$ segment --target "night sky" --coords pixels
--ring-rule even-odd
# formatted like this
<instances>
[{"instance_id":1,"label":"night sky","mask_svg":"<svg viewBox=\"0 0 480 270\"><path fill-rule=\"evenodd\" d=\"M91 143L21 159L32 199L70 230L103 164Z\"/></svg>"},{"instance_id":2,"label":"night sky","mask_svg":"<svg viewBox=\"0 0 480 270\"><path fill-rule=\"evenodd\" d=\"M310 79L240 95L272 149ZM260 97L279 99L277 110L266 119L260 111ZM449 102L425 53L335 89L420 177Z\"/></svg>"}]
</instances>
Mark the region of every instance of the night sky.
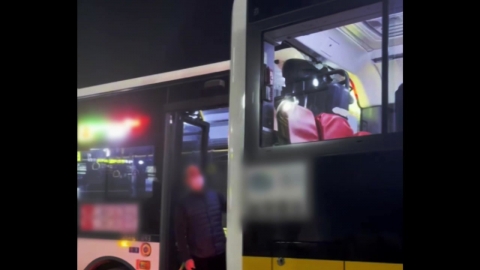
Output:
<instances>
[{"instance_id":1,"label":"night sky","mask_svg":"<svg viewBox=\"0 0 480 270\"><path fill-rule=\"evenodd\" d=\"M154 74L179 69L228 60L230 52L231 13L233 0L90 0L77 0L77 87L79 88Z\"/></svg>"}]
</instances>

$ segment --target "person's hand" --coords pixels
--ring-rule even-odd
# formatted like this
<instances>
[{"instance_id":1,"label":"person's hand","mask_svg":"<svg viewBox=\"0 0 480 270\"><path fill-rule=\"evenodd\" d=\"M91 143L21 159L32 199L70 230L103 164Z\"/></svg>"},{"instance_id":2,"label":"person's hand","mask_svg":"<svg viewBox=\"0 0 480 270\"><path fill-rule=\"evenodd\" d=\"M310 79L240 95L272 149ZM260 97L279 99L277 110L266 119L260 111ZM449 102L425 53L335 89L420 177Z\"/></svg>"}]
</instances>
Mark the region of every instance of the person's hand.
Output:
<instances>
[{"instance_id":1,"label":"person's hand","mask_svg":"<svg viewBox=\"0 0 480 270\"><path fill-rule=\"evenodd\" d=\"M195 265L193 259L190 259L185 262L185 266L186 270L193 270L195 269Z\"/></svg>"}]
</instances>

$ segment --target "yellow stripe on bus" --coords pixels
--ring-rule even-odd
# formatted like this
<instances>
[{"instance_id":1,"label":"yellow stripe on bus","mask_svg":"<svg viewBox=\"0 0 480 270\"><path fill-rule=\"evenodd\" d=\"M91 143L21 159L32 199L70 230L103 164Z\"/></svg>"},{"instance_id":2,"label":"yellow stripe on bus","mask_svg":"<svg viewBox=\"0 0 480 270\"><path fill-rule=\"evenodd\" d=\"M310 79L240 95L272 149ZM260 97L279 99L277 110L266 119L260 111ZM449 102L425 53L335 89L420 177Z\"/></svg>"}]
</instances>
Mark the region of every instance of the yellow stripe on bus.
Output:
<instances>
[{"instance_id":1,"label":"yellow stripe on bus","mask_svg":"<svg viewBox=\"0 0 480 270\"><path fill-rule=\"evenodd\" d=\"M366 262L352 262L346 261L345 264L345 270L403 270L403 264L380 263Z\"/></svg>"},{"instance_id":2,"label":"yellow stripe on bus","mask_svg":"<svg viewBox=\"0 0 480 270\"><path fill-rule=\"evenodd\" d=\"M272 266L272 258L268 257L259 257L243 256L242 260L243 266L243 270L271 270Z\"/></svg>"},{"instance_id":3,"label":"yellow stripe on bus","mask_svg":"<svg viewBox=\"0 0 480 270\"><path fill-rule=\"evenodd\" d=\"M287 258L283 258L281 265L276 261L279 258L247 256L243 256L243 270L295 270L305 269L344 270L403 270L403 264L382 263L366 262L359 262L328 260L302 259Z\"/></svg>"}]
</instances>

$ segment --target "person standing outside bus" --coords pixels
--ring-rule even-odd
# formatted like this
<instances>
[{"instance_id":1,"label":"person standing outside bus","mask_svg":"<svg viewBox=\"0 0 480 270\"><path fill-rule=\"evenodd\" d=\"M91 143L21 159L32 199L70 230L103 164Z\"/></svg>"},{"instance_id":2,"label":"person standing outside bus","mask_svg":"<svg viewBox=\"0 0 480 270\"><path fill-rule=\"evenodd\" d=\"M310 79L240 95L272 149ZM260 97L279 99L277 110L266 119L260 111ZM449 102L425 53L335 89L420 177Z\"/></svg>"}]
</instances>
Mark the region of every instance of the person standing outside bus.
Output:
<instances>
[{"instance_id":1,"label":"person standing outside bus","mask_svg":"<svg viewBox=\"0 0 480 270\"><path fill-rule=\"evenodd\" d=\"M200 170L197 166L191 165L185 171L184 180L189 192L177 207L175 214L175 235L180 256L187 270L226 270L226 237L222 225L222 212L226 213L226 201L224 196L215 191L205 188L204 178Z\"/></svg>"}]
</instances>

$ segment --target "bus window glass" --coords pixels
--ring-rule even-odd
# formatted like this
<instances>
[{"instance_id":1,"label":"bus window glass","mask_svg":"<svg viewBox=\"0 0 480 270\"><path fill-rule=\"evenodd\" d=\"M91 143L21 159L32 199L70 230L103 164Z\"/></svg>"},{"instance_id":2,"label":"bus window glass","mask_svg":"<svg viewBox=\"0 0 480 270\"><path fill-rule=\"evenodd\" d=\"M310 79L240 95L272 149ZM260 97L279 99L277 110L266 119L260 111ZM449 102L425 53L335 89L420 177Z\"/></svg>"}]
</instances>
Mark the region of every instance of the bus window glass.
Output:
<instances>
[{"instance_id":1,"label":"bus window glass","mask_svg":"<svg viewBox=\"0 0 480 270\"><path fill-rule=\"evenodd\" d=\"M146 147L117 148L101 149L93 149L77 153L77 193L78 199L139 199L151 197L154 192L154 187L158 181L156 177L156 170L154 164L154 147L150 146Z\"/></svg>"},{"instance_id":2,"label":"bus window glass","mask_svg":"<svg viewBox=\"0 0 480 270\"><path fill-rule=\"evenodd\" d=\"M101 163L97 162L97 159L106 159L106 153L100 149L93 149L89 151L82 151L77 153L77 196L79 200L84 199L103 199L105 196L105 190L107 174L107 167L105 163Z\"/></svg>"},{"instance_id":3,"label":"bus window glass","mask_svg":"<svg viewBox=\"0 0 480 270\"><path fill-rule=\"evenodd\" d=\"M227 197L228 159L228 128L229 114L228 107L218 108L203 111L205 117L205 121L210 124L208 154L206 170L207 184L214 190L222 194L225 198ZM226 215L223 215L222 220L223 227L226 227Z\"/></svg>"},{"instance_id":4,"label":"bus window glass","mask_svg":"<svg viewBox=\"0 0 480 270\"><path fill-rule=\"evenodd\" d=\"M389 98L389 104L394 104L393 119L388 119L392 122L389 122L389 132L399 132L403 131L403 7L397 7L396 2L392 2L389 11L389 54L390 57L389 62L389 78L388 76L389 84L388 88ZM402 5L403 1L401 1Z\"/></svg>"},{"instance_id":5,"label":"bus window glass","mask_svg":"<svg viewBox=\"0 0 480 270\"><path fill-rule=\"evenodd\" d=\"M262 133L260 145L263 147L339 139L350 137L378 134L382 133L382 80L378 57L382 54L382 30L381 4L366 7L266 32L263 37L263 80L261 84L261 117ZM390 58L401 48L403 30L398 32L395 25L395 34L390 38L389 47ZM389 118L394 119L394 98L389 100ZM403 80L400 76L390 74L389 78L395 77L392 81L392 85ZM400 67L389 70L398 73L404 69ZM390 17L403 18L400 13L394 13Z\"/></svg>"}]
</instances>

